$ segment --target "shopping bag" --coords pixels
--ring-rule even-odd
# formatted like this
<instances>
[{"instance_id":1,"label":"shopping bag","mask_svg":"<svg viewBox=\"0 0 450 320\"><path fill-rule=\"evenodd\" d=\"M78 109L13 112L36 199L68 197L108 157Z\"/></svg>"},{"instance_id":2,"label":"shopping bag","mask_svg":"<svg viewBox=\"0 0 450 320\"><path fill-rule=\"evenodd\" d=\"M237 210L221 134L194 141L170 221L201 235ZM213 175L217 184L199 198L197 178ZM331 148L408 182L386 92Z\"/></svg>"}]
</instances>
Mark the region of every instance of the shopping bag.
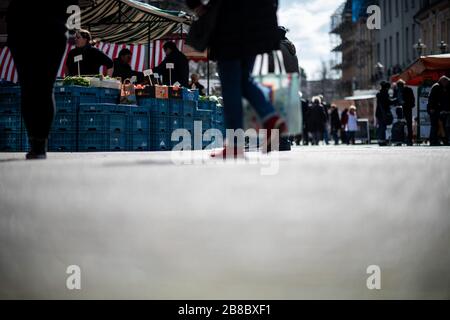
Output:
<instances>
[{"instance_id":1,"label":"shopping bag","mask_svg":"<svg viewBox=\"0 0 450 320\"><path fill-rule=\"evenodd\" d=\"M290 135L302 134L302 119L301 98L299 94L300 80L298 73L293 73L289 74L285 71L283 59L281 51L274 51L273 53L260 55L256 58L255 65L253 72L253 77L260 87L268 100L272 102L276 110L287 123ZM244 121L246 129L252 128L259 129L257 122L258 118L255 112L248 103L244 102L244 113L245 111ZM268 73L270 69L274 69L272 73ZM274 66L270 66L272 59ZM268 56L272 55L273 59Z\"/></svg>"},{"instance_id":2,"label":"shopping bag","mask_svg":"<svg viewBox=\"0 0 450 320\"><path fill-rule=\"evenodd\" d=\"M133 83L131 83L130 79L126 79L122 85L121 90L120 104L137 104L137 100L135 92L135 88Z\"/></svg>"}]
</instances>

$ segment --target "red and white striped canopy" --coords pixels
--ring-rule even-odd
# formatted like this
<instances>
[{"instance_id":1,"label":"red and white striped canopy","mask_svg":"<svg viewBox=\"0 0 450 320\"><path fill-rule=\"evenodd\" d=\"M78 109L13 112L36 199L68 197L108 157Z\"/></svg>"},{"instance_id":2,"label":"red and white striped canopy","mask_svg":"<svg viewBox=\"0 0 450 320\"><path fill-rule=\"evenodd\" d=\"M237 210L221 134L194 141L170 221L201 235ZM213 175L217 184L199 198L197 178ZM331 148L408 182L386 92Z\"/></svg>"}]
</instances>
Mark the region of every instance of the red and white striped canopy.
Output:
<instances>
[{"instance_id":1,"label":"red and white striped canopy","mask_svg":"<svg viewBox=\"0 0 450 320\"><path fill-rule=\"evenodd\" d=\"M149 45L135 44L128 45L124 44L113 44L100 42L96 44L96 47L100 49L112 59L117 58L121 49L128 48L132 53L132 59L131 66L133 70L142 71L147 67L146 61L149 61L150 68L153 68L161 63L165 56L163 49L164 40L156 40L151 43L150 48L150 57L147 57L148 53L147 46ZM10 51L8 47L4 47L3 49L0 49L0 79L6 80L16 83L18 82L18 77L13 59ZM65 53L58 72L58 77L64 77L64 66L66 62L68 54L74 47L67 43ZM180 50L183 50L184 40L176 40L177 45ZM101 73L105 73L104 67L102 68Z\"/></svg>"}]
</instances>

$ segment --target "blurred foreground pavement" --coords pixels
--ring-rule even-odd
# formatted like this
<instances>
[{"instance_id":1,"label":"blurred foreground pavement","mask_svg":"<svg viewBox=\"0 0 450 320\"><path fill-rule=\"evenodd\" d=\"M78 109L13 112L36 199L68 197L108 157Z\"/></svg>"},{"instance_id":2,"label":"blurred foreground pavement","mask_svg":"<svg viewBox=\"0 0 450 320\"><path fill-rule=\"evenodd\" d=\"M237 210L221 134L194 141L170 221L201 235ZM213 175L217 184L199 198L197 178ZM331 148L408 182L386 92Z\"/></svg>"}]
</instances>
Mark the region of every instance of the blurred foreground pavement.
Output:
<instances>
[{"instance_id":1,"label":"blurred foreground pavement","mask_svg":"<svg viewBox=\"0 0 450 320\"><path fill-rule=\"evenodd\" d=\"M63 299L69 298L222 299L373 299L450 298L450 148L379 148L375 146L298 147L291 152L280 154L278 175L261 175L261 165L245 163L174 165L170 153L49 154L48 161L22 162L23 154L0 154L0 298ZM66 267L77 264L81 269L81 290L66 289ZM368 290L366 268L377 264L381 269L381 290ZM196 152L194 157L201 157L204 152Z\"/></svg>"}]
</instances>

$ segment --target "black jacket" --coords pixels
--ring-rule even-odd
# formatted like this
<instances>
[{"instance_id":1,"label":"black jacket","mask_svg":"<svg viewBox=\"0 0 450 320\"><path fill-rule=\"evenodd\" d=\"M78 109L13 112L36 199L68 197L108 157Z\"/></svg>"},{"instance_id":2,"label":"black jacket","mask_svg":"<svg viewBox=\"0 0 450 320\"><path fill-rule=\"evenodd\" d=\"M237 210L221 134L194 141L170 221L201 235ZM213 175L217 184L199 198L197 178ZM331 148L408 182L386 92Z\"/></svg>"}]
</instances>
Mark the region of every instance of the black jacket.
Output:
<instances>
[{"instance_id":1,"label":"black jacket","mask_svg":"<svg viewBox=\"0 0 450 320\"><path fill-rule=\"evenodd\" d=\"M445 91L444 92L442 85L439 83L435 83L432 87L429 95L427 109L430 114L431 109L432 110L439 112L444 111L450 111L450 88Z\"/></svg>"},{"instance_id":2,"label":"black jacket","mask_svg":"<svg viewBox=\"0 0 450 320\"><path fill-rule=\"evenodd\" d=\"M309 108L307 116L307 126L309 131L312 132L317 132L322 131L325 129L325 125L327 118L326 112L324 107L320 104L314 104Z\"/></svg>"},{"instance_id":3,"label":"black jacket","mask_svg":"<svg viewBox=\"0 0 450 320\"><path fill-rule=\"evenodd\" d=\"M339 116L339 113L337 108L333 108L330 114L330 120L331 130L336 131L340 129L341 127L341 120Z\"/></svg>"},{"instance_id":4,"label":"black jacket","mask_svg":"<svg viewBox=\"0 0 450 320\"><path fill-rule=\"evenodd\" d=\"M119 58L114 59L114 64L113 77L120 77L123 83L126 79L130 79L134 76L136 76L138 84L139 83L141 83L144 79L143 73L132 70L131 66L129 64L123 63L121 62Z\"/></svg>"},{"instance_id":5,"label":"black jacket","mask_svg":"<svg viewBox=\"0 0 450 320\"><path fill-rule=\"evenodd\" d=\"M229 59L237 59L249 57L279 49L280 37L278 30L277 16L278 0L271 0L212 0L211 5L217 4L221 6L214 30L210 42L210 56L212 60ZM200 0L186 0L188 7L194 8L200 5Z\"/></svg>"},{"instance_id":6,"label":"black jacket","mask_svg":"<svg viewBox=\"0 0 450 320\"><path fill-rule=\"evenodd\" d=\"M376 117L378 122L381 123L385 123L386 121L386 113L391 112L390 108L393 103L389 95L388 90L383 90L383 89L377 94L377 98Z\"/></svg>"},{"instance_id":7,"label":"black jacket","mask_svg":"<svg viewBox=\"0 0 450 320\"><path fill-rule=\"evenodd\" d=\"M415 99L413 91L410 87L406 87L406 85L403 89L402 95L403 103L401 104L404 110L404 111L408 112L412 110L414 108L415 104ZM397 88L394 93L394 95L398 100L399 89ZM397 103L400 101L396 101Z\"/></svg>"},{"instance_id":8,"label":"black jacket","mask_svg":"<svg viewBox=\"0 0 450 320\"><path fill-rule=\"evenodd\" d=\"M69 71L69 76L74 76L78 75L78 63L75 63L74 58L79 55L83 55L83 59L80 63L80 75L95 75L99 74L99 70L101 66L105 66L109 69L113 67L113 61L102 51L90 45L88 45L82 48L76 48L70 51L67 58L66 65Z\"/></svg>"},{"instance_id":9,"label":"black jacket","mask_svg":"<svg viewBox=\"0 0 450 320\"><path fill-rule=\"evenodd\" d=\"M172 86L175 82L179 82L182 86L187 88L189 85L189 63L187 57L183 53L177 50L167 56L161 63L161 64L154 69L154 72L159 74L163 76L163 83L169 86L170 80L169 69L165 68L167 63L174 63L174 68L171 73Z\"/></svg>"}]
</instances>

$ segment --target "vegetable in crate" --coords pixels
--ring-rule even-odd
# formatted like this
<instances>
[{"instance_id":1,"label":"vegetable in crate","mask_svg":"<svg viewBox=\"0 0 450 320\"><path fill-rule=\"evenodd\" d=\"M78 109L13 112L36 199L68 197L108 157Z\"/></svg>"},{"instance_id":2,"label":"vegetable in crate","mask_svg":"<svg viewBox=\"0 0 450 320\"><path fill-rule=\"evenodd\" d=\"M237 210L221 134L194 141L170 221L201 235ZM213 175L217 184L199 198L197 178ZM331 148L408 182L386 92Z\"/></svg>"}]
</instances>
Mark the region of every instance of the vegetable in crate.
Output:
<instances>
[{"instance_id":1,"label":"vegetable in crate","mask_svg":"<svg viewBox=\"0 0 450 320\"><path fill-rule=\"evenodd\" d=\"M83 77L66 77L63 82L63 85L68 86L73 85L80 86L84 86L89 87L90 85L90 81L87 79Z\"/></svg>"}]
</instances>

